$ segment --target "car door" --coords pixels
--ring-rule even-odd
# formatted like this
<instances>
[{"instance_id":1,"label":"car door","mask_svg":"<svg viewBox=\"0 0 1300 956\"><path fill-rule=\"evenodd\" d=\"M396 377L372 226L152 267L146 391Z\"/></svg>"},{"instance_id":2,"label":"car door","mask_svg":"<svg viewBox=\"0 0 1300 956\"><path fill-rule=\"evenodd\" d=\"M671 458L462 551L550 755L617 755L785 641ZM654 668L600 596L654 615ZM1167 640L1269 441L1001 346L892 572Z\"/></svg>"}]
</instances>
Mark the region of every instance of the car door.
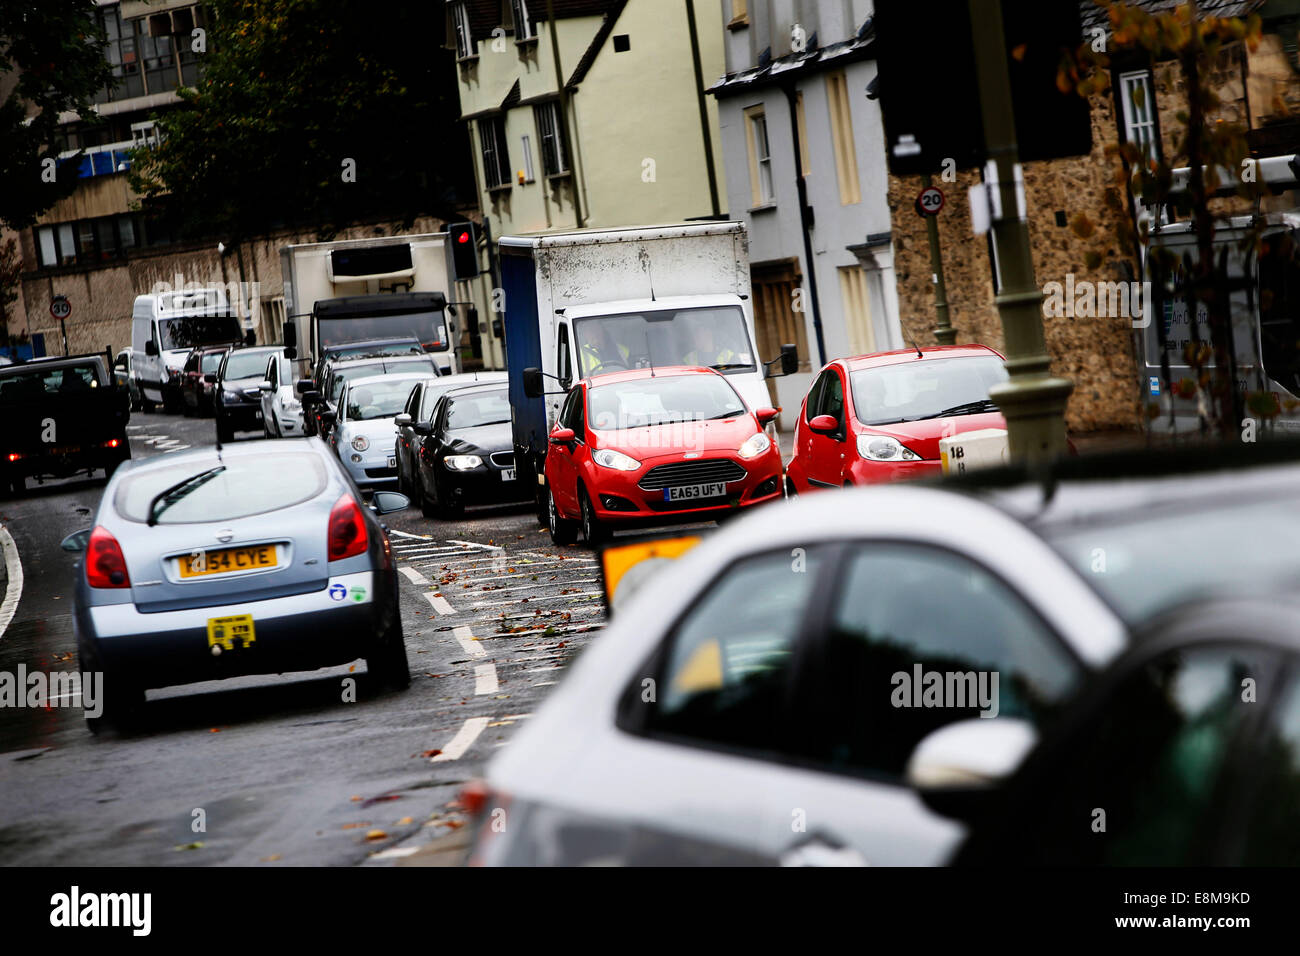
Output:
<instances>
[{"instance_id":1,"label":"car door","mask_svg":"<svg viewBox=\"0 0 1300 956\"><path fill-rule=\"evenodd\" d=\"M276 408L280 378L279 373L279 355L271 354L264 375L264 380L270 384L271 388L261 392L259 400L264 423L271 434L279 436L279 421Z\"/></svg>"},{"instance_id":2,"label":"car door","mask_svg":"<svg viewBox=\"0 0 1300 956\"><path fill-rule=\"evenodd\" d=\"M774 862L771 852L763 853L762 830L770 792L789 771L783 744L788 743L787 703L819 593L826 587L832 554L823 546L812 546L793 557L787 548L746 554L725 567L674 625L648 661L641 663L622 692L617 717L617 747L592 755L583 772L601 777L584 781L584 791L611 799L610 808L592 807L598 817L620 821L606 842L624 845L620 862L631 865L724 865Z\"/></svg>"},{"instance_id":3,"label":"car door","mask_svg":"<svg viewBox=\"0 0 1300 956\"><path fill-rule=\"evenodd\" d=\"M394 447L399 479L404 476L408 477L414 474L411 451L417 439L412 426L417 423L423 394L423 383L416 383L401 412L411 418L411 424L398 427Z\"/></svg>"},{"instance_id":4,"label":"car door","mask_svg":"<svg viewBox=\"0 0 1300 956\"><path fill-rule=\"evenodd\" d=\"M918 744L932 732L953 722L986 716L1018 717L1036 727L1051 725L1083 683L1084 668L1034 609L997 576L962 554L932 546L900 541L846 543L833 557L834 579L814 628L814 644L792 697L786 754L792 766L769 785L762 843L766 853L793 864L831 855L845 862L875 865L935 865L948 860L964 836L965 826L930 809L904 779L907 762ZM950 698L926 698L936 679Z\"/></svg>"},{"instance_id":5,"label":"car door","mask_svg":"<svg viewBox=\"0 0 1300 956\"><path fill-rule=\"evenodd\" d=\"M800 426L803 432L801 452L807 481L814 487L840 487L843 470L839 440L836 435L819 434L810 428L810 422L819 415L828 414L840 421L840 433L844 431L843 398L843 386L835 367L829 367L820 374L810 393Z\"/></svg>"},{"instance_id":6,"label":"car door","mask_svg":"<svg viewBox=\"0 0 1300 956\"><path fill-rule=\"evenodd\" d=\"M562 512L569 517L576 517L579 513L577 490L578 469L576 460L580 448L586 448L583 421L584 388L580 383L571 389L562 406L556 424L556 428L570 428L574 431L575 441L569 445L552 444L548 446L546 471L551 487L551 493Z\"/></svg>"}]
</instances>

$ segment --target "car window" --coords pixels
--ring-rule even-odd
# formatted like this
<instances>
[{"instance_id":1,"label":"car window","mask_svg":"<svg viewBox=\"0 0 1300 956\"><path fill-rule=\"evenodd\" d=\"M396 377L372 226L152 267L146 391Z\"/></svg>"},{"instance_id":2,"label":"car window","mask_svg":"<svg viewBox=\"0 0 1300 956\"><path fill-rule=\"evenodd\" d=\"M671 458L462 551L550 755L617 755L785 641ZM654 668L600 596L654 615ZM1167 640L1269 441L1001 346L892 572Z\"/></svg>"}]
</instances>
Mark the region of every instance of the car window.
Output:
<instances>
[{"instance_id":1,"label":"car window","mask_svg":"<svg viewBox=\"0 0 1300 956\"><path fill-rule=\"evenodd\" d=\"M838 372L831 368L827 373L826 383L821 398L821 409L818 413L830 415L836 419L837 423L843 424L844 418L843 384Z\"/></svg>"},{"instance_id":2,"label":"car window","mask_svg":"<svg viewBox=\"0 0 1300 956\"><path fill-rule=\"evenodd\" d=\"M506 390L492 392L450 396L448 402L447 423L448 429L472 428L495 424L508 424L511 420L511 410Z\"/></svg>"},{"instance_id":3,"label":"car window","mask_svg":"<svg viewBox=\"0 0 1300 956\"><path fill-rule=\"evenodd\" d=\"M559 328L557 351L557 377L561 383L568 383L572 381L572 364L569 340L568 328L567 324L561 324Z\"/></svg>"},{"instance_id":4,"label":"car window","mask_svg":"<svg viewBox=\"0 0 1300 956\"><path fill-rule=\"evenodd\" d=\"M273 354L267 364L265 375L265 379L275 388L278 384L278 357Z\"/></svg>"},{"instance_id":5,"label":"car window","mask_svg":"<svg viewBox=\"0 0 1300 956\"><path fill-rule=\"evenodd\" d=\"M327 480L325 466L313 453L265 453L227 458L222 463L226 468L161 512L158 524L181 524L230 520L289 507L311 499L322 492ZM114 497L114 506L120 515L132 521L146 522L151 500L162 491L219 464L214 459L199 462L189 461L156 469L150 468L129 472L123 478Z\"/></svg>"},{"instance_id":6,"label":"car window","mask_svg":"<svg viewBox=\"0 0 1300 956\"><path fill-rule=\"evenodd\" d=\"M830 370L822 371L807 396L805 417L808 422L821 413L820 411L822 396Z\"/></svg>"},{"instance_id":7,"label":"car window","mask_svg":"<svg viewBox=\"0 0 1300 956\"><path fill-rule=\"evenodd\" d=\"M200 355L199 353L191 353L187 358L184 366L183 371L189 372L197 370L199 365Z\"/></svg>"},{"instance_id":8,"label":"car window","mask_svg":"<svg viewBox=\"0 0 1300 956\"><path fill-rule=\"evenodd\" d=\"M402 410L403 413L408 415L415 419L417 411L421 402L422 398L423 389L421 384L417 383L412 390Z\"/></svg>"},{"instance_id":9,"label":"car window","mask_svg":"<svg viewBox=\"0 0 1300 956\"><path fill-rule=\"evenodd\" d=\"M808 602L823 566L821 551L799 549L778 551L741 560L715 582L675 628L667 640L655 682L655 699L641 716L642 729L706 743L737 746L772 754L777 753L784 697L795 647L806 619Z\"/></svg>"},{"instance_id":10,"label":"car window","mask_svg":"<svg viewBox=\"0 0 1300 956\"><path fill-rule=\"evenodd\" d=\"M931 547L891 543L856 544L846 558L821 649L822 674L805 706L804 755L831 769L901 780L909 756L924 737L945 724L985 714L1020 717L1039 725L1050 721L1080 681L1079 667L1042 620L996 576L961 555Z\"/></svg>"},{"instance_id":11,"label":"car window","mask_svg":"<svg viewBox=\"0 0 1300 956\"><path fill-rule=\"evenodd\" d=\"M234 350L228 354L222 372L222 379L235 380L254 377L265 370L268 353L260 350Z\"/></svg>"},{"instance_id":12,"label":"car window","mask_svg":"<svg viewBox=\"0 0 1300 956\"><path fill-rule=\"evenodd\" d=\"M223 351L206 353L202 358L200 368L203 373L214 373L219 369L221 362L225 355Z\"/></svg>"},{"instance_id":13,"label":"car window","mask_svg":"<svg viewBox=\"0 0 1300 956\"><path fill-rule=\"evenodd\" d=\"M1244 681L1271 673L1271 658L1247 644L1178 648L1137 667L1119 682L1076 731L1057 742L1042 764L1020 781L996 829L977 834L963 855L966 862L997 858L1000 865L1027 862L1061 865L1127 865L1170 866L1214 863L1215 843L1226 816L1220 777L1243 724L1259 705L1248 701Z\"/></svg>"}]
</instances>

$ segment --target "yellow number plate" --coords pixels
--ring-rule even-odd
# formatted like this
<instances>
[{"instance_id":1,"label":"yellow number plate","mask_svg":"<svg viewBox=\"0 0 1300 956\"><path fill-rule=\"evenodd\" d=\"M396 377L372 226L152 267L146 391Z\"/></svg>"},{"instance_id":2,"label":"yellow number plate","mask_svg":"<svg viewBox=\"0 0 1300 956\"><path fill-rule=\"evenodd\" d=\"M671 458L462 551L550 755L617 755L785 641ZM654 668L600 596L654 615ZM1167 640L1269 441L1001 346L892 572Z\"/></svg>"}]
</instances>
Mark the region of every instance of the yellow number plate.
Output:
<instances>
[{"instance_id":1,"label":"yellow number plate","mask_svg":"<svg viewBox=\"0 0 1300 956\"><path fill-rule=\"evenodd\" d=\"M255 641L254 621L251 615L235 615L226 617L212 618L207 620L208 644L210 648L218 646L227 651L232 651L238 646L247 647Z\"/></svg>"},{"instance_id":2,"label":"yellow number plate","mask_svg":"<svg viewBox=\"0 0 1300 956\"><path fill-rule=\"evenodd\" d=\"M269 544L260 546L199 551L176 558L180 577L187 578L238 571L275 567L278 562L275 545Z\"/></svg>"}]
</instances>

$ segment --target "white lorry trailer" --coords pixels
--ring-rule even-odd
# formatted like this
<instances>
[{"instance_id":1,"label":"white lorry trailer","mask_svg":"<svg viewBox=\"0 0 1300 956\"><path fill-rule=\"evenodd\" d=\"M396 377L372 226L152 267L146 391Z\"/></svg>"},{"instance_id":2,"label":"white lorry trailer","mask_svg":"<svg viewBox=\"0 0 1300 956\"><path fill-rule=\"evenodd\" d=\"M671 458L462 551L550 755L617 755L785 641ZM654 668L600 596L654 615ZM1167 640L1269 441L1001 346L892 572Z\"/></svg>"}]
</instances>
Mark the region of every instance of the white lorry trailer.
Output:
<instances>
[{"instance_id":1,"label":"white lorry trailer","mask_svg":"<svg viewBox=\"0 0 1300 956\"><path fill-rule=\"evenodd\" d=\"M326 346L413 336L433 355L444 375L461 371L453 320L447 316L452 283L448 272L446 232L366 239L287 245L280 250L287 324L302 322L302 327L286 333L286 342L296 338L312 363Z\"/></svg>"},{"instance_id":2,"label":"white lorry trailer","mask_svg":"<svg viewBox=\"0 0 1300 956\"><path fill-rule=\"evenodd\" d=\"M701 222L684 224L581 231L539 236L501 237L499 245L505 305L505 346L518 474L537 485L540 514L547 438L567 389L581 377L621 369L691 365L712 366L725 375L752 410L771 404L765 380L779 361L781 374L793 373L798 361L794 345L782 345L781 354L764 363L756 351L746 229L742 222ZM555 382L539 395L538 380L544 376ZM527 370L534 370L532 386L525 387Z\"/></svg>"}]
</instances>

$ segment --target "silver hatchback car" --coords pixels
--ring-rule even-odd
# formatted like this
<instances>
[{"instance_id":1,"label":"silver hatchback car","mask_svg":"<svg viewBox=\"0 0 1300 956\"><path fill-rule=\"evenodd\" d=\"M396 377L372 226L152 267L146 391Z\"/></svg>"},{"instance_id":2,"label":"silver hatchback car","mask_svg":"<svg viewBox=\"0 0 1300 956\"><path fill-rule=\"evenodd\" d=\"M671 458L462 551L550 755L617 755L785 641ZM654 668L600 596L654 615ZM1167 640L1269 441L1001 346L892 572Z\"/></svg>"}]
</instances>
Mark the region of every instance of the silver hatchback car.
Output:
<instances>
[{"instance_id":1,"label":"silver hatchback car","mask_svg":"<svg viewBox=\"0 0 1300 956\"><path fill-rule=\"evenodd\" d=\"M395 567L387 536L376 515L407 506L405 496L384 492L368 508L338 462L319 440L295 439L241 443L123 464L106 487L93 528L65 538L65 549L86 552L77 572L74 622L82 671L103 674L103 715L88 722L94 731L100 722L121 723L143 705L145 689L238 676L308 670L364 658L372 681L401 689L410 681L398 603Z\"/></svg>"}]
</instances>

